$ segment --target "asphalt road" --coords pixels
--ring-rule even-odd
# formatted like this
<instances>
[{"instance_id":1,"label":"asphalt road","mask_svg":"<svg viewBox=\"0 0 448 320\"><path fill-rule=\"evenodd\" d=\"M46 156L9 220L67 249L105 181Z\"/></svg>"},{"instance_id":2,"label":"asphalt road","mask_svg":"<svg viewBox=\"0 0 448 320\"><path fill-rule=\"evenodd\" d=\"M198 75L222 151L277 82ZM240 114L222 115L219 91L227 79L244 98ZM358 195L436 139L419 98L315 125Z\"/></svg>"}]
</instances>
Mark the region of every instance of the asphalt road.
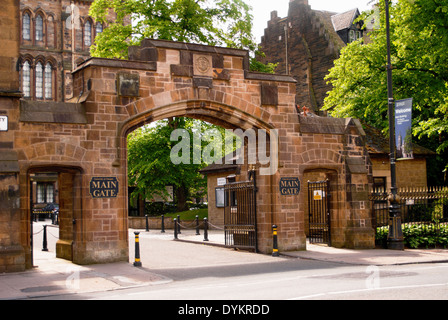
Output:
<instances>
[{"instance_id":1,"label":"asphalt road","mask_svg":"<svg viewBox=\"0 0 448 320\"><path fill-rule=\"evenodd\" d=\"M199 303L204 300L205 305L213 301L223 305L232 301L274 301L329 300L448 300L448 264L422 264L395 266L369 266L349 265L284 257L275 258L270 256L203 245L172 241L172 235L154 232L142 233L140 237L141 255L143 266L152 272L172 280L171 282L136 288L76 295L51 296L51 300L132 300L177 301L176 307L183 308L185 301ZM221 316L224 311L221 305L213 311ZM131 262L134 249L132 241L130 241ZM179 311L174 307L174 312Z\"/></svg>"}]
</instances>

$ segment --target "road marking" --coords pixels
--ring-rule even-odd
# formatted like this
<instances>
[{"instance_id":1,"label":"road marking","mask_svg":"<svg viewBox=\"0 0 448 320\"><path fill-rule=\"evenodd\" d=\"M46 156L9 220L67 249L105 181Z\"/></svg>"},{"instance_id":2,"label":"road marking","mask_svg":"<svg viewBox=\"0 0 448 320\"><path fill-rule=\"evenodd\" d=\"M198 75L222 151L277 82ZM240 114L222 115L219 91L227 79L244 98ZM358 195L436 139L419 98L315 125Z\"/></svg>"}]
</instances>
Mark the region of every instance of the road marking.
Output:
<instances>
[{"instance_id":1,"label":"road marking","mask_svg":"<svg viewBox=\"0 0 448 320\"><path fill-rule=\"evenodd\" d=\"M372 292L386 290L412 289L430 287L439 287L448 286L448 283L443 283L439 284L435 284L415 285L399 286L368 289L361 289L341 291L328 292L324 293L317 294L298 297L287 299L288 300L304 300L317 297L329 295L338 295L355 293L368 292Z\"/></svg>"}]
</instances>

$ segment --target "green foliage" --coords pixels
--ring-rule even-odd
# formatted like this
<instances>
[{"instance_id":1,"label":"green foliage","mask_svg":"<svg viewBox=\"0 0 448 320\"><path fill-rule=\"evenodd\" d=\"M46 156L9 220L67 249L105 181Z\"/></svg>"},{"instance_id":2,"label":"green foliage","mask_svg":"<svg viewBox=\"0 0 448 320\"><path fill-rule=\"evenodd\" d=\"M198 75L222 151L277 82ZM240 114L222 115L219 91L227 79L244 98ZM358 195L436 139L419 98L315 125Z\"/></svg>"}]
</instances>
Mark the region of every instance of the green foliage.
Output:
<instances>
[{"instance_id":1,"label":"green foliage","mask_svg":"<svg viewBox=\"0 0 448 320\"><path fill-rule=\"evenodd\" d=\"M214 143L221 143L225 134L224 129L207 123L187 118L171 118L173 119L158 121L152 126L141 127L128 135L128 177L129 185L136 187L132 195L133 200L140 195L145 199L152 199L153 195L158 195L166 199L168 195L165 187L173 185L179 210L186 210L188 198L201 198L207 191L207 180L198 172L217 158L221 159L227 153L235 150L223 150L217 154ZM171 141L171 134L176 129L185 129L190 138L190 154L186 155L188 162L184 163L174 164L171 158L173 147L178 145L180 141ZM200 159L195 160L195 150L199 152ZM194 140L193 134L200 138ZM208 155L206 160L202 155Z\"/></svg>"},{"instance_id":2,"label":"green foliage","mask_svg":"<svg viewBox=\"0 0 448 320\"><path fill-rule=\"evenodd\" d=\"M391 48L393 71L394 98L398 100L412 97L414 101L413 118L413 135L420 139L419 143L429 148L433 147L446 159L448 148L448 14L448 0L403 0L392 3L391 12ZM388 121L386 59L387 48L386 43L385 13L384 1L380 1L381 22L379 28L369 33L370 40L365 43L362 39L352 43L342 50L340 57L326 79L334 86L326 99L324 109L330 110L333 116L358 118L367 123L388 132ZM371 19L372 11L363 15L360 19Z\"/></svg>"},{"instance_id":3,"label":"green foliage","mask_svg":"<svg viewBox=\"0 0 448 320\"><path fill-rule=\"evenodd\" d=\"M405 246L412 249L423 248L433 248L438 246L445 248L448 246L448 226L445 224L440 225L431 223L427 224L421 223L415 223L413 224L403 224L403 232L404 242ZM388 227L377 228L376 237L376 241L384 244L387 240L388 234Z\"/></svg>"},{"instance_id":4,"label":"green foliage","mask_svg":"<svg viewBox=\"0 0 448 320\"><path fill-rule=\"evenodd\" d=\"M139 45L142 40L146 38L170 40L175 41L196 43L250 50L253 56L251 66L254 71L270 72L276 67L272 64L264 65L256 62L255 56L261 54L252 34L253 17L251 13L252 8L242 0L219 0L215 1L201 0L97 0L91 5L90 14L96 21L107 23L108 27L97 38L91 49L91 56L98 57L126 59L128 52L128 47L132 45ZM110 12L114 12L116 16L115 22L107 21L107 17Z\"/></svg>"}]
</instances>

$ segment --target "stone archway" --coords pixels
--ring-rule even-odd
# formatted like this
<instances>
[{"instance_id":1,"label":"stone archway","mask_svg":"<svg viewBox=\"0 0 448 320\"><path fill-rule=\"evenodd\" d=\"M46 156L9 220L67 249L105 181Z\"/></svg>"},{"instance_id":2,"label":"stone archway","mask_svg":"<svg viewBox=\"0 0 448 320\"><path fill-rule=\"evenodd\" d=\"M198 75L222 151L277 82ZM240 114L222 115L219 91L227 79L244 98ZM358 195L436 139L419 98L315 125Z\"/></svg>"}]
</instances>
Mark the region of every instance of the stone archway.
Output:
<instances>
[{"instance_id":1,"label":"stone archway","mask_svg":"<svg viewBox=\"0 0 448 320\"><path fill-rule=\"evenodd\" d=\"M17 111L11 114L10 121L14 124L9 132L14 138L13 147L4 162L12 163L14 172L19 172L20 184L20 215L21 241L24 252L29 252L29 243L26 239L29 213L27 188L29 168L78 168L82 174L73 174L69 180L79 186L81 220L76 219L76 240L73 245L73 260L79 264L104 263L129 260L126 146L126 134L140 126L166 117L183 116L209 121L227 128L262 129L271 134L278 133L278 170L258 178L258 247L261 252L270 253L273 246L272 225L278 225L278 245L280 251L305 250L306 246L304 219L305 213L300 190L281 194L281 181L292 179L304 182L304 171L319 168L334 169L338 174L338 180L347 184L341 192L347 202L338 202L342 209L340 233L345 235L338 245L352 247L370 247L374 240L370 232L369 209L367 200L369 180L370 161L363 142L363 132L358 122L351 119L338 119L300 116L295 105L296 81L288 76L253 73L248 70L249 60L247 51L157 40L145 40L140 47L130 47L129 61L93 58L82 63L73 73L74 98L68 103L51 102L21 101ZM263 166L257 165L258 175Z\"/></svg>"}]
</instances>

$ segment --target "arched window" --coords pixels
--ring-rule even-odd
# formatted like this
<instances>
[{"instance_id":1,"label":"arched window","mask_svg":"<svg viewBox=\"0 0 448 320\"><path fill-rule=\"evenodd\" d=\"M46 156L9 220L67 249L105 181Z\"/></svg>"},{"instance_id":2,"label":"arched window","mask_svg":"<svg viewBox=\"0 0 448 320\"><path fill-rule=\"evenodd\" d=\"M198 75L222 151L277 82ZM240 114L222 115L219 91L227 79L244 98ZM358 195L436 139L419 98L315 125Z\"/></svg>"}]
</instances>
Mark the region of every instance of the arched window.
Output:
<instances>
[{"instance_id":1,"label":"arched window","mask_svg":"<svg viewBox=\"0 0 448 320\"><path fill-rule=\"evenodd\" d=\"M25 61L23 65L22 72L22 90L25 98L30 98L31 96L31 82L30 63L27 61Z\"/></svg>"},{"instance_id":2,"label":"arched window","mask_svg":"<svg viewBox=\"0 0 448 320\"><path fill-rule=\"evenodd\" d=\"M45 98L46 100L50 100L53 99L53 76L52 67L50 63L47 63L45 67Z\"/></svg>"},{"instance_id":3,"label":"arched window","mask_svg":"<svg viewBox=\"0 0 448 320\"><path fill-rule=\"evenodd\" d=\"M43 92L44 82L43 84L44 78L44 73L43 66L41 62L39 62L36 64L35 71L35 82L36 98L39 99L43 99Z\"/></svg>"},{"instance_id":4,"label":"arched window","mask_svg":"<svg viewBox=\"0 0 448 320\"><path fill-rule=\"evenodd\" d=\"M41 15L38 15L36 18L35 38L36 41L43 41L43 19Z\"/></svg>"},{"instance_id":5,"label":"arched window","mask_svg":"<svg viewBox=\"0 0 448 320\"><path fill-rule=\"evenodd\" d=\"M84 26L84 45L86 48L86 49L90 47L92 43L92 26L90 21L86 21L85 25Z\"/></svg>"},{"instance_id":6,"label":"arched window","mask_svg":"<svg viewBox=\"0 0 448 320\"><path fill-rule=\"evenodd\" d=\"M47 33L46 31L47 39L47 46L51 48L53 48L55 47L56 39L56 31L54 18L53 16L49 16L48 18L47 27Z\"/></svg>"},{"instance_id":7,"label":"arched window","mask_svg":"<svg viewBox=\"0 0 448 320\"><path fill-rule=\"evenodd\" d=\"M23 40L31 40L31 19L29 14L27 13L26 12L23 16L22 25L22 36Z\"/></svg>"},{"instance_id":8,"label":"arched window","mask_svg":"<svg viewBox=\"0 0 448 320\"><path fill-rule=\"evenodd\" d=\"M103 32L103 28L102 24L98 22L96 25L96 35L97 35Z\"/></svg>"}]
</instances>

